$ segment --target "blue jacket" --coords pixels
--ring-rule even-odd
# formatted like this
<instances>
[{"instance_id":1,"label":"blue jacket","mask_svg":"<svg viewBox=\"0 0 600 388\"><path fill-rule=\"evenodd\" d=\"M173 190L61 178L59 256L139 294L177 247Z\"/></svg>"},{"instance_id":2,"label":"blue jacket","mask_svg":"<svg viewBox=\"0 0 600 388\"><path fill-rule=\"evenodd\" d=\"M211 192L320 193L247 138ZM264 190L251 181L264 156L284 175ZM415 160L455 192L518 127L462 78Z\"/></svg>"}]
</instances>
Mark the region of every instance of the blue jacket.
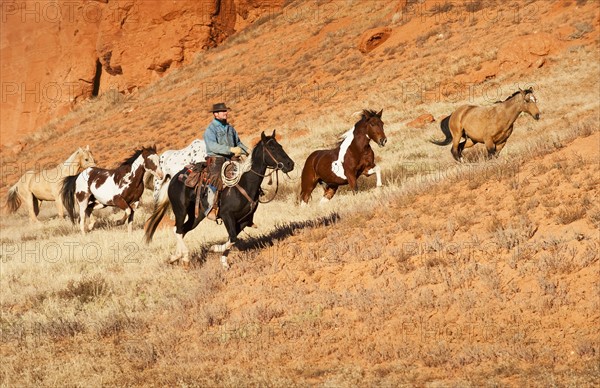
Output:
<instances>
[{"instance_id":1,"label":"blue jacket","mask_svg":"<svg viewBox=\"0 0 600 388\"><path fill-rule=\"evenodd\" d=\"M218 119L213 119L207 128L204 134L204 139L206 146L207 156L224 156L229 157L233 156L229 149L236 146L242 148L247 153L249 152L248 148L240 140L234 127L229 124L222 124Z\"/></svg>"}]
</instances>

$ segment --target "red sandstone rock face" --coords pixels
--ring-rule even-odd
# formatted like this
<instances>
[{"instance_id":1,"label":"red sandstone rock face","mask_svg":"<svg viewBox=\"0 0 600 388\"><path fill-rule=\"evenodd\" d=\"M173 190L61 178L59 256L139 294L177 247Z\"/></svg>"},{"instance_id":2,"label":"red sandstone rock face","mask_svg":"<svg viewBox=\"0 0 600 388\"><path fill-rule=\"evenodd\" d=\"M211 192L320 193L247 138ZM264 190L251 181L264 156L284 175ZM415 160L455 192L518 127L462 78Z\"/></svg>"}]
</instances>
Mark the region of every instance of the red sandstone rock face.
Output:
<instances>
[{"instance_id":1,"label":"red sandstone rock face","mask_svg":"<svg viewBox=\"0 0 600 388\"><path fill-rule=\"evenodd\" d=\"M358 49L364 54L370 52L385 42L389 37L391 35L392 29L387 27L379 27L364 32L359 40Z\"/></svg>"},{"instance_id":2,"label":"red sandstone rock face","mask_svg":"<svg viewBox=\"0 0 600 388\"><path fill-rule=\"evenodd\" d=\"M11 1L2 1L2 33L0 45L1 67L1 106L2 145L12 143L56 117L64 115L75 105L93 95L100 95L110 90L129 93L160 78L169 71L192 61L195 52L216 46L230 35L246 26L265 13L278 11L283 0L184 0L170 1L148 0L109 0Z\"/></svg>"},{"instance_id":3,"label":"red sandstone rock face","mask_svg":"<svg viewBox=\"0 0 600 388\"><path fill-rule=\"evenodd\" d=\"M415 128L423 128L427 125L435 121L434 117L430 113L426 113L419 116L415 119L406 124L407 126Z\"/></svg>"}]
</instances>

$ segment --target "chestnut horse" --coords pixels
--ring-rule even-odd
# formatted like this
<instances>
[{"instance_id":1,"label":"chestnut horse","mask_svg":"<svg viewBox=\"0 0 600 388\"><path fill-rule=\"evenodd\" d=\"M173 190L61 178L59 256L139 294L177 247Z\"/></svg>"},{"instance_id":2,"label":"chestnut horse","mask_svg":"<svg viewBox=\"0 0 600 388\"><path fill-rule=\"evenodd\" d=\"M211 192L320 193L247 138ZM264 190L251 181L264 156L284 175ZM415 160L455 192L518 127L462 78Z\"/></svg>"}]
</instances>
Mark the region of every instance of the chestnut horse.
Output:
<instances>
[{"instance_id":1,"label":"chestnut horse","mask_svg":"<svg viewBox=\"0 0 600 388\"><path fill-rule=\"evenodd\" d=\"M133 216L144 189L143 180L144 172L148 171L162 179L163 173L159 165L159 158L154 147L147 148L143 147L126 160L118 167L112 170L94 167L87 168L78 175L70 176L64 179L61 191L62 201L72 221L75 222L74 209L76 200L79 206L80 222L80 227L82 234L86 234L86 218L90 217L89 231L93 228L94 222L92 214L94 209L110 206L117 207L125 211L125 216L122 221L127 220L128 231L131 235Z\"/></svg>"},{"instance_id":2,"label":"chestnut horse","mask_svg":"<svg viewBox=\"0 0 600 388\"><path fill-rule=\"evenodd\" d=\"M451 115L442 120L441 129L446 137L444 140L429 140L434 144L444 146L452 143L452 156L461 163L463 149L468 148L477 143L484 143L488 152L488 158L498 155L505 145L513 130L513 125L520 113L525 112L532 116L535 120L539 120L540 114L532 88L524 90L520 89L505 100L486 107L468 105L464 105L455 110Z\"/></svg>"},{"instance_id":3,"label":"chestnut horse","mask_svg":"<svg viewBox=\"0 0 600 388\"><path fill-rule=\"evenodd\" d=\"M349 184L355 193L358 189L357 180L360 175L371 176L374 172L377 177L377 187L382 185L379 167L374 164L374 153L370 145L371 139L381 147L386 144L387 140L383 127L385 123L381 120L382 110L377 113L371 110L363 110L360 119L354 126L342 136L343 140L335 149L317 150L310 154L306 161L302 172L301 183L301 198L302 204L308 203L312 192L318 183L325 184L323 201L331 199L335 194L339 186Z\"/></svg>"},{"instance_id":4,"label":"chestnut horse","mask_svg":"<svg viewBox=\"0 0 600 388\"><path fill-rule=\"evenodd\" d=\"M56 206L59 218L64 218L64 212L62 204L60 200L60 191L63 179L68 176L76 174L86 168L95 166L95 162L88 145L84 148L79 148L63 163L53 168L36 172L32 171L28 171L21 177L17 183L9 189L6 203L6 207L10 213L15 213L24 201L29 213L32 222L39 222L37 218L40 206L42 201L55 201Z\"/></svg>"}]
</instances>

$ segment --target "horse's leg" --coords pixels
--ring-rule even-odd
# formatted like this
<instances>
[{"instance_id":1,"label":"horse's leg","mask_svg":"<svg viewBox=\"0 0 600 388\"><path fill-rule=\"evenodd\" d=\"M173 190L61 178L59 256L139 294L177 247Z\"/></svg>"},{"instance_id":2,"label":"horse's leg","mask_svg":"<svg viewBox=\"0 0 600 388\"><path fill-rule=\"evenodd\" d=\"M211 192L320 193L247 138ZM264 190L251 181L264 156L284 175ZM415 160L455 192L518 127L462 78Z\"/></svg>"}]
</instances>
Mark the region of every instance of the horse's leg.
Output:
<instances>
[{"instance_id":1,"label":"horse's leg","mask_svg":"<svg viewBox=\"0 0 600 388\"><path fill-rule=\"evenodd\" d=\"M64 214L64 207L61 199L60 192L60 184L55 184L54 186L53 195L55 199L55 203L57 210L57 212L59 219L64 219L65 215Z\"/></svg>"},{"instance_id":2,"label":"horse's leg","mask_svg":"<svg viewBox=\"0 0 600 388\"><path fill-rule=\"evenodd\" d=\"M175 254L169 258L169 263L174 264L181 259L186 267L189 262L189 251L183 240L184 236L189 230L189 224L186 220L186 216L189 216L189 202L187 190L182 184L181 187L175 188L169 187L169 197L171 204L173 213L175 216L175 223L174 232L177 242ZM183 190L183 192L177 192L177 190Z\"/></svg>"},{"instance_id":3,"label":"horse's leg","mask_svg":"<svg viewBox=\"0 0 600 388\"><path fill-rule=\"evenodd\" d=\"M303 205L307 204L310 199L311 195L319 181L318 173L317 175L316 170L316 166L313 166L314 161L314 157L309 156L306 162L302 172L301 179L301 195L300 193L301 202Z\"/></svg>"},{"instance_id":4,"label":"horse's leg","mask_svg":"<svg viewBox=\"0 0 600 388\"><path fill-rule=\"evenodd\" d=\"M127 219L128 227L128 234L131 235L132 233L133 220L135 211L136 211L139 204L139 201L136 201L129 205L131 210Z\"/></svg>"},{"instance_id":5,"label":"horse's leg","mask_svg":"<svg viewBox=\"0 0 600 388\"><path fill-rule=\"evenodd\" d=\"M59 219L64 219L65 217L64 213L64 209L61 199L60 201L60 196L56 196L57 200L55 202L57 210L57 214Z\"/></svg>"},{"instance_id":6,"label":"horse's leg","mask_svg":"<svg viewBox=\"0 0 600 388\"><path fill-rule=\"evenodd\" d=\"M364 172L363 175L367 176L368 177L374 174L376 174L376 187L381 187L382 185L381 174L380 167L376 165L372 168Z\"/></svg>"},{"instance_id":7,"label":"horse's leg","mask_svg":"<svg viewBox=\"0 0 600 388\"><path fill-rule=\"evenodd\" d=\"M354 174L346 173L348 184L352 190L355 195L358 191L358 180L356 176Z\"/></svg>"},{"instance_id":8,"label":"horse's leg","mask_svg":"<svg viewBox=\"0 0 600 388\"><path fill-rule=\"evenodd\" d=\"M506 144L507 140L505 140L500 143L496 144L496 149L495 156L498 157L499 155L499 154Z\"/></svg>"},{"instance_id":9,"label":"horse's leg","mask_svg":"<svg viewBox=\"0 0 600 388\"><path fill-rule=\"evenodd\" d=\"M166 177L163 177L163 179L159 179L158 177L154 176L154 182L153 197L155 206L158 203L160 190L161 190L163 182Z\"/></svg>"},{"instance_id":10,"label":"horse's leg","mask_svg":"<svg viewBox=\"0 0 600 388\"><path fill-rule=\"evenodd\" d=\"M80 223L80 230L82 234L86 234L86 222L88 218L91 215L94 208L94 202L88 202L89 197L85 197L80 201L78 201L79 205ZM93 223L92 226L93 228Z\"/></svg>"},{"instance_id":11,"label":"horse's leg","mask_svg":"<svg viewBox=\"0 0 600 388\"><path fill-rule=\"evenodd\" d=\"M28 211L31 223L40 224L40 222L37 218L37 214L39 213L39 205L36 198L30 189L31 184L31 180L33 176L33 172L26 172L19 182L17 187L19 196L23 199L23 202Z\"/></svg>"},{"instance_id":12,"label":"horse's leg","mask_svg":"<svg viewBox=\"0 0 600 388\"><path fill-rule=\"evenodd\" d=\"M214 245L211 247L211 251L219 253L223 253L220 260L222 265L224 269L229 269L230 267L227 260L228 255L230 251L230 249L235 245L229 239L226 243L218 245Z\"/></svg>"},{"instance_id":13,"label":"horse's leg","mask_svg":"<svg viewBox=\"0 0 600 388\"><path fill-rule=\"evenodd\" d=\"M189 250L183 240L183 238L189 231L193 230L204 217L204 215L202 211L199 212L199 217L195 219L195 201L190 201L187 208L187 217L186 221L182 224L183 233L178 237L180 242L180 248L182 264L186 270L190 265L190 255Z\"/></svg>"},{"instance_id":14,"label":"horse's leg","mask_svg":"<svg viewBox=\"0 0 600 388\"><path fill-rule=\"evenodd\" d=\"M88 204L88 208L89 210L87 215L88 217L88 231L91 231L94 227L96 222L96 218L93 213L93 210L102 209L106 207L106 206L100 203L96 203L96 201L94 197L90 197L89 203Z\"/></svg>"},{"instance_id":15,"label":"horse's leg","mask_svg":"<svg viewBox=\"0 0 600 388\"><path fill-rule=\"evenodd\" d=\"M230 267L228 263L227 258L231 248L234 246L237 241L237 236L240 231L236 221L232 215L226 213L222 215L223 222L228 232L229 239L226 243L219 245L213 245L210 249L214 252L223 253L220 260L224 269L229 269Z\"/></svg>"},{"instance_id":16,"label":"horse's leg","mask_svg":"<svg viewBox=\"0 0 600 388\"><path fill-rule=\"evenodd\" d=\"M184 267L188 268L190 260L189 257L189 250L186 245L183 239L185 234L179 233L175 229L175 233L177 244L175 255L170 258L169 262L172 264L180 260L181 259Z\"/></svg>"},{"instance_id":17,"label":"horse's leg","mask_svg":"<svg viewBox=\"0 0 600 388\"><path fill-rule=\"evenodd\" d=\"M128 235L130 236L132 235L133 221L135 210L132 208L129 213L129 215L127 221Z\"/></svg>"},{"instance_id":18,"label":"horse's leg","mask_svg":"<svg viewBox=\"0 0 600 388\"><path fill-rule=\"evenodd\" d=\"M490 138L484 140L484 143L488 152L487 159L490 159L495 155L496 151L496 145L492 139Z\"/></svg>"},{"instance_id":19,"label":"horse's leg","mask_svg":"<svg viewBox=\"0 0 600 388\"><path fill-rule=\"evenodd\" d=\"M324 189L324 195L321 200L320 203L322 204L326 203L331 200L337 191L339 185L327 184Z\"/></svg>"},{"instance_id":20,"label":"horse's leg","mask_svg":"<svg viewBox=\"0 0 600 388\"><path fill-rule=\"evenodd\" d=\"M464 147L464 143L459 142L463 138L459 137L453 137L452 142L452 146L451 151L452 155L456 161L461 162L462 162L462 151Z\"/></svg>"},{"instance_id":21,"label":"horse's leg","mask_svg":"<svg viewBox=\"0 0 600 388\"><path fill-rule=\"evenodd\" d=\"M316 187L318 183L318 179L314 178L310 178L310 180L306 181L305 181L303 177L301 185L302 186L301 195L301 203L302 205L306 205L310 199L312 193Z\"/></svg>"},{"instance_id":22,"label":"horse's leg","mask_svg":"<svg viewBox=\"0 0 600 388\"><path fill-rule=\"evenodd\" d=\"M19 193L22 196L24 204L28 211L30 219L30 221L34 223L39 224L40 222L37 217L39 210L39 206L37 198L28 190L24 190Z\"/></svg>"}]
</instances>

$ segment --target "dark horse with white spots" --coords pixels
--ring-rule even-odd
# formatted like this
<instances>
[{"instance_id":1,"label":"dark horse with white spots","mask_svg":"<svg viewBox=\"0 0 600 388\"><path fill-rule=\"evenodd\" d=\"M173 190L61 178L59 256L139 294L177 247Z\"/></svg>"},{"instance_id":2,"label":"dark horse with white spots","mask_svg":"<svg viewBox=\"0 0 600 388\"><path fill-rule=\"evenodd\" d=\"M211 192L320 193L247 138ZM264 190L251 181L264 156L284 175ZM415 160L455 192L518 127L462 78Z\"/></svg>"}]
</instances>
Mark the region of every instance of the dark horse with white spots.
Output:
<instances>
[{"instance_id":1,"label":"dark horse with white spots","mask_svg":"<svg viewBox=\"0 0 600 388\"><path fill-rule=\"evenodd\" d=\"M163 173L159 165L159 159L154 146L149 148L144 147L136 152L118 167L112 170L94 167L87 168L79 174L65 178L61 191L62 201L72 221L75 222L74 210L76 198L79 208L81 233L86 234L86 218L90 217L89 231L93 228L95 222L92 215L94 209L110 206L117 207L125 211L125 215L121 222L127 221L129 234L131 233L133 217L144 189L143 180L144 172L147 171L162 179Z\"/></svg>"},{"instance_id":2,"label":"dark horse with white spots","mask_svg":"<svg viewBox=\"0 0 600 388\"><path fill-rule=\"evenodd\" d=\"M377 113L371 110L363 110L360 119L353 128L346 132L340 145L333 149L317 150L310 154L306 161L302 172L301 187L301 200L303 204L308 203L312 192L318 183L325 184L325 192L322 200L330 200L335 194L339 186L349 184L355 193L358 189L357 180L360 175L371 176L374 172L377 176L377 186L382 186L379 166L375 164L373 151L369 144L372 139L382 148L388 141L383 129L384 124L381 119L382 111Z\"/></svg>"},{"instance_id":3,"label":"dark horse with white spots","mask_svg":"<svg viewBox=\"0 0 600 388\"><path fill-rule=\"evenodd\" d=\"M286 173L293 169L294 163L275 138L275 130L271 136L266 136L263 131L260 140L254 148L248 160L249 170L242 175L238 183L234 186L224 188L219 197L219 215L228 231L228 241L224 244L211 247L213 251L222 253L221 262L225 269L229 268L227 261L227 256L231 248L238 240L238 235L244 228L253 224L253 217L258 205L261 191L260 187L265 175L267 168ZM177 241L176 253L168 260L172 263L181 260L184 266L189 266L189 251L183 240L184 236L198 225L205 218L204 211L196 211L196 194L194 189L188 187L177 178L186 170L182 170L173 177L168 186L163 186L156 209L149 219L145 227L145 239L147 243L151 241L157 227L170 205L175 215L175 233ZM207 208L206 196L202 196L202 207Z\"/></svg>"}]
</instances>

